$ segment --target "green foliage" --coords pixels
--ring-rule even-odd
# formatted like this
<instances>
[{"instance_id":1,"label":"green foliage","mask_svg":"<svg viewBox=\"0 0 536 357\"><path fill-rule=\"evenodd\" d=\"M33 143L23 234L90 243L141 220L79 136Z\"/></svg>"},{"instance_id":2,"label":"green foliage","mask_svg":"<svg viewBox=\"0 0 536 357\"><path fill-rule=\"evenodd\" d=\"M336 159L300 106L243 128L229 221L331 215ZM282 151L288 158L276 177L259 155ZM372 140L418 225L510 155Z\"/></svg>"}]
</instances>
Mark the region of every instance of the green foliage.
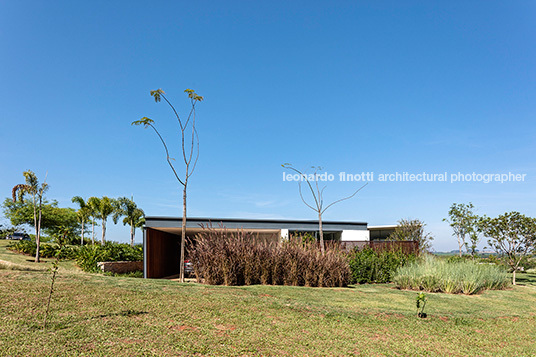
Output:
<instances>
[{"instance_id":1,"label":"green foliage","mask_svg":"<svg viewBox=\"0 0 536 357\"><path fill-rule=\"evenodd\" d=\"M101 272L97 265L98 262L115 261L139 261L143 260L143 248L139 245L132 247L128 244L111 242L107 242L104 244L86 245L79 248L78 253L75 259L78 266L83 270L87 272Z\"/></svg>"},{"instance_id":2,"label":"green foliage","mask_svg":"<svg viewBox=\"0 0 536 357\"><path fill-rule=\"evenodd\" d=\"M102 230L101 243L103 244L105 243L106 227L108 217L114 213L116 209L116 200L106 196L101 197L103 198L91 197L88 200L88 204L91 208L92 214L97 218L101 220Z\"/></svg>"},{"instance_id":3,"label":"green foliage","mask_svg":"<svg viewBox=\"0 0 536 357\"><path fill-rule=\"evenodd\" d=\"M151 119L147 117L144 117L139 120L135 121L134 121L130 124L133 125L137 126L140 125L144 125L147 129L147 126L152 126L153 123L154 125L154 120Z\"/></svg>"},{"instance_id":4,"label":"green foliage","mask_svg":"<svg viewBox=\"0 0 536 357\"><path fill-rule=\"evenodd\" d=\"M480 264L472 260L460 261L451 263L428 255L422 260L411 263L398 269L393 278L393 280L397 286L402 289L421 290L432 292L440 292L456 294L475 294L483 290L489 290L504 289L508 284L508 279L506 271L497 265Z\"/></svg>"},{"instance_id":5,"label":"green foliage","mask_svg":"<svg viewBox=\"0 0 536 357\"><path fill-rule=\"evenodd\" d=\"M58 233L61 227L69 227L76 233L80 228L75 210L71 208L62 208L58 207L58 203L54 200L50 203L43 199L42 208L41 228L47 235L54 235ZM10 220L12 225L34 225L33 206L32 202L28 200L14 202L10 199L6 198L3 204L3 212L5 217Z\"/></svg>"},{"instance_id":6,"label":"green foliage","mask_svg":"<svg viewBox=\"0 0 536 357\"><path fill-rule=\"evenodd\" d=\"M114 201L115 209L113 216L113 220L116 225L120 217L124 217L123 220L123 225L129 225L131 228L131 246L134 246L135 229L143 227L145 220L145 215L143 210L137 207L136 203L131 199L124 197L120 197Z\"/></svg>"},{"instance_id":7,"label":"green foliage","mask_svg":"<svg viewBox=\"0 0 536 357\"><path fill-rule=\"evenodd\" d=\"M459 204L453 203L449 211L449 218L442 219L444 222L448 222L452 228L453 234L458 239L458 247L460 251L460 255L461 257L464 245L469 253L470 252L472 256L476 256L476 250L478 243L480 240L480 229L479 231L480 218L473 212L474 206L470 201L469 204L461 203ZM469 238L469 242L466 241L466 237Z\"/></svg>"},{"instance_id":8,"label":"green foliage","mask_svg":"<svg viewBox=\"0 0 536 357\"><path fill-rule=\"evenodd\" d=\"M465 246L467 250L472 256L476 256L476 249L480 240L479 227L480 218L473 212L474 208L473 203L465 204L458 204L454 203L450 208L449 213L448 211L449 217L442 220L449 223L453 230L453 235L457 238L461 257L463 247ZM469 240L469 242L466 241L466 236Z\"/></svg>"},{"instance_id":9,"label":"green foliage","mask_svg":"<svg viewBox=\"0 0 536 357\"><path fill-rule=\"evenodd\" d=\"M67 259L65 260L73 259L77 256L78 252L78 246L61 246L56 244L52 244L42 243L40 246L40 256L44 258L51 258L56 257L60 259ZM16 252L22 254L33 256L36 254L36 250L37 246L35 241L16 241L18 242L13 242L8 245L8 249Z\"/></svg>"},{"instance_id":10,"label":"green foliage","mask_svg":"<svg viewBox=\"0 0 536 357\"><path fill-rule=\"evenodd\" d=\"M483 217L480 223L481 229L485 236L489 238L488 244L498 252L506 257L506 261L513 273L513 283L515 286L515 272L519 269L522 258L531 254L536 251L536 218L528 217L518 212L509 212L495 218Z\"/></svg>"},{"instance_id":11,"label":"green foliage","mask_svg":"<svg viewBox=\"0 0 536 357\"><path fill-rule=\"evenodd\" d=\"M351 282L360 284L367 283L387 283L392 281L392 277L398 268L416 260L416 254L406 254L400 251L392 251L386 250L379 253L368 247L361 250L356 249L349 254L349 264L351 271Z\"/></svg>"},{"instance_id":12,"label":"green foliage","mask_svg":"<svg viewBox=\"0 0 536 357\"><path fill-rule=\"evenodd\" d=\"M427 315L424 311L426 305L427 299L426 294L423 292L419 292L416 297L416 301L417 313L418 317L425 318L427 317Z\"/></svg>"}]
</instances>

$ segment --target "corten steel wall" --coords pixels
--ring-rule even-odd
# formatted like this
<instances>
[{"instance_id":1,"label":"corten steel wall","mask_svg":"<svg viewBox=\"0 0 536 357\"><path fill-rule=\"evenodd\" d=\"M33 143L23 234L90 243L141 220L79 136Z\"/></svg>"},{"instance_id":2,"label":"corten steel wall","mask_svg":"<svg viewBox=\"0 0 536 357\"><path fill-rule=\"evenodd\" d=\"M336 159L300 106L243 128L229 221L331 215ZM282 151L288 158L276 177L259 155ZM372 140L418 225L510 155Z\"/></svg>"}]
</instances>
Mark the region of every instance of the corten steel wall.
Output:
<instances>
[{"instance_id":1,"label":"corten steel wall","mask_svg":"<svg viewBox=\"0 0 536 357\"><path fill-rule=\"evenodd\" d=\"M180 236L146 227L146 247L145 264L146 271L144 275L147 278L161 278L178 274L180 273Z\"/></svg>"}]
</instances>

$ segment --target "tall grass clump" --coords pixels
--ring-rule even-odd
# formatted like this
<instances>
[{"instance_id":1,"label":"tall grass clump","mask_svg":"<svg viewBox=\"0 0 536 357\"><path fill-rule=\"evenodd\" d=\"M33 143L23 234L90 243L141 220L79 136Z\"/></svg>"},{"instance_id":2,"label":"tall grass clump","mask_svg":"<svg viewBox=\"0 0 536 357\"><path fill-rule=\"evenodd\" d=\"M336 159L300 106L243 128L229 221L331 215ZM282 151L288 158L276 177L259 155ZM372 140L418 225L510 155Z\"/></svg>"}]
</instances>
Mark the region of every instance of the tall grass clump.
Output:
<instances>
[{"instance_id":1,"label":"tall grass clump","mask_svg":"<svg viewBox=\"0 0 536 357\"><path fill-rule=\"evenodd\" d=\"M423 259L399 268L395 274L393 280L399 289L422 290L432 292L441 292L455 294L475 294L483 290L496 290L506 288L509 284L509 279L505 269L496 265L480 264L471 260L450 262L428 255Z\"/></svg>"},{"instance_id":2,"label":"tall grass clump","mask_svg":"<svg viewBox=\"0 0 536 357\"><path fill-rule=\"evenodd\" d=\"M139 245L132 247L129 244L112 242L107 242L104 244L86 245L79 248L75 260L78 266L83 270L87 272L101 272L97 265L98 262L121 261L139 261L143 260L143 248Z\"/></svg>"},{"instance_id":3,"label":"tall grass clump","mask_svg":"<svg viewBox=\"0 0 536 357\"><path fill-rule=\"evenodd\" d=\"M323 256L316 244L305 242L298 237L281 243L273 241L261 241L256 236L242 230L238 231L230 231L222 227L215 229L207 226L189 245L189 252L195 274L198 280L211 285L243 285L264 284L321 287L345 286L349 283L350 272L344 253L335 247L328 247Z\"/></svg>"}]
</instances>

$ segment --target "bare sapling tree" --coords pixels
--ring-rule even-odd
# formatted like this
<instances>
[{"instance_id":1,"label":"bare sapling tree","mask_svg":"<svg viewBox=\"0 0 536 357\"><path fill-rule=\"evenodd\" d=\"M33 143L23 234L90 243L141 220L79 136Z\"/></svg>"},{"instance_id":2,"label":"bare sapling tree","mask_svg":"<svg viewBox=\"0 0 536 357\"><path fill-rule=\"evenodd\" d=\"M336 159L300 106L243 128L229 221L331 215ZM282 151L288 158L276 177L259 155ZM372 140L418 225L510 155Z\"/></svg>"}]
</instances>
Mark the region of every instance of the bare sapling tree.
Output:
<instances>
[{"instance_id":1,"label":"bare sapling tree","mask_svg":"<svg viewBox=\"0 0 536 357\"><path fill-rule=\"evenodd\" d=\"M196 104L205 98L196 94L194 90L188 88L184 91L188 96L191 105L189 113L185 121L179 116L176 109L166 97L164 92L161 88L150 92L157 103L164 99L172 110L178 122L180 130L182 158L184 163L184 175L181 177L178 173L173 163L174 159L170 156L168 148L163 138L154 125L154 121L148 117L144 117L139 120L132 122L132 125L143 125L146 127L151 127L158 136L164 147L167 161L175 177L182 187L182 222L181 233L180 256L180 282L184 282L184 271L185 249L186 234L187 212L187 188L189 180L195 169L199 155L199 139L196 127Z\"/></svg>"},{"instance_id":2,"label":"bare sapling tree","mask_svg":"<svg viewBox=\"0 0 536 357\"><path fill-rule=\"evenodd\" d=\"M350 195L332 202L326 205L323 196L326 186L320 187L319 183L321 176L318 172L323 169L320 167L311 167L314 169L314 173L310 174L305 174L288 163L286 163L281 166L295 172L300 176L298 183L300 198L305 205L317 213L319 228L319 241L322 255L324 255L325 251L322 222L322 217L326 210L337 203L347 200L353 197L368 184L367 182ZM308 187L314 202L310 204L306 201L302 192L302 187L301 185L302 181L306 183ZM313 184L310 182L313 181Z\"/></svg>"},{"instance_id":3,"label":"bare sapling tree","mask_svg":"<svg viewBox=\"0 0 536 357\"><path fill-rule=\"evenodd\" d=\"M46 182L46 174L45 177L45 181L39 186L39 181L35 173L30 170L26 170L23 174L25 178L25 184L19 184L13 187L12 194L13 202L16 202L18 193L20 202L23 202L25 193L31 195L32 199L33 214L36 240L36 252L35 261L36 263L40 262L40 236L42 216L43 197L49 186Z\"/></svg>"}]
</instances>

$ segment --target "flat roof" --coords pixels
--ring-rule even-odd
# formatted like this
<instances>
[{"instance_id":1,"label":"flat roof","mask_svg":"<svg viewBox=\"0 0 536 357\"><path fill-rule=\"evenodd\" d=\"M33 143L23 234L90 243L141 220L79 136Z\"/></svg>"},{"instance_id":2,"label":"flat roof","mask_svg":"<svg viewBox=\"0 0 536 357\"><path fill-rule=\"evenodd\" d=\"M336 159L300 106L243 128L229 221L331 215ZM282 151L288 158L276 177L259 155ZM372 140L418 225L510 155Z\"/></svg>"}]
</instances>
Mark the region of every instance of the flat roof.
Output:
<instances>
[{"instance_id":1,"label":"flat roof","mask_svg":"<svg viewBox=\"0 0 536 357\"><path fill-rule=\"evenodd\" d=\"M228 218L188 217L186 227L189 228L197 228L201 226L211 225L216 228L221 224L227 228L232 229L283 229L307 231L313 231L318 230L318 220L301 220L267 219L252 219ZM150 216L145 218L145 227L154 228L173 228L182 227L182 217L176 217ZM322 221L323 231L358 230L367 230L367 222L333 221Z\"/></svg>"},{"instance_id":2,"label":"flat roof","mask_svg":"<svg viewBox=\"0 0 536 357\"><path fill-rule=\"evenodd\" d=\"M371 230L382 230L395 229L399 226L397 225L378 225L374 226L368 226L368 229Z\"/></svg>"}]
</instances>

